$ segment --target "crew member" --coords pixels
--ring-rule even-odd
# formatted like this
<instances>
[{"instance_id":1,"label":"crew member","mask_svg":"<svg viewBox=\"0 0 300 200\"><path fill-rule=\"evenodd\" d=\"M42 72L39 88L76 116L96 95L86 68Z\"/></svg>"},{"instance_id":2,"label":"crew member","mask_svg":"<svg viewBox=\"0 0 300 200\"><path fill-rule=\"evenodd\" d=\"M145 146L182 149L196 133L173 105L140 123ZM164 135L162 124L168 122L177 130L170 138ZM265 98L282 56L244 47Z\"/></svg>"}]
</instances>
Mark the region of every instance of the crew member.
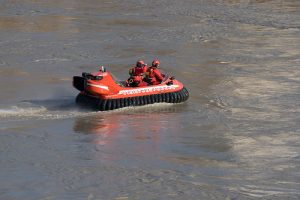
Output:
<instances>
[{"instance_id":1,"label":"crew member","mask_svg":"<svg viewBox=\"0 0 300 200\"><path fill-rule=\"evenodd\" d=\"M155 59L156 60L153 60L151 67L149 67L146 73L146 79L149 84L153 85L157 85L161 83L163 79L163 75L161 73L158 69L158 68L160 64L159 60Z\"/></svg>"},{"instance_id":2,"label":"crew member","mask_svg":"<svg viewBox=\"0 0 300 200\"><path fill-rule=\"evenodd\" d=\"M145 86L149 85L147 83L143 81L144 76L147 70L147 66L144 62L143 60L138 60L135 67L131 68L129 71L130 78L127 81L127 85L133 87L138 87Z\"/></svg>"}]
</instances>

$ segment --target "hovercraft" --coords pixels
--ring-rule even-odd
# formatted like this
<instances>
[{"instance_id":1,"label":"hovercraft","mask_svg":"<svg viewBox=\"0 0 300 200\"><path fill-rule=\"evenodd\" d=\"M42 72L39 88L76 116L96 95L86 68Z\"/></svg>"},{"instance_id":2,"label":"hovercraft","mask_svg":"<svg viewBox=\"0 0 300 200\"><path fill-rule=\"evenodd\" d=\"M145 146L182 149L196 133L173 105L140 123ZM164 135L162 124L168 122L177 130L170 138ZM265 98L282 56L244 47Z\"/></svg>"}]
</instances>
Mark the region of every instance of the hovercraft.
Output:
<instances>
[{"instance_id":1,"label":"hovercraft","mask_svg":"<svg viewBox=\"0 0 300 200\"><path fill-rule=\"evenodd\" d=\"M111 110L131 106L139 106L157 103L180 103L186 101L189 97L189 93L182 83L177 80L173 77L164 74L164 80L158 85L151 85L140 87L128 87L125 81L118 81L113 77L111 73L105 70L101 70L91 73L82 72L82 76L73 76L73 86L80 91L80 92L76 98L76 103L81 106L103 111Z\"/></svg>"}]
</instances>

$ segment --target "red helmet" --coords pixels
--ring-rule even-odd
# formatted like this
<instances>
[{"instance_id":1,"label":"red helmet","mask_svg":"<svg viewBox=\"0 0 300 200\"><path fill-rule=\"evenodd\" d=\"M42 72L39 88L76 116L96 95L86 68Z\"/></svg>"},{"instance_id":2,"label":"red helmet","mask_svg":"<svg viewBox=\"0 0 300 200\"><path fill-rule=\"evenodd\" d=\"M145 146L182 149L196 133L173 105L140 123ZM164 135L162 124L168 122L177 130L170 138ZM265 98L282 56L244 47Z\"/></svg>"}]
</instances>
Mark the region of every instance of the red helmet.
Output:
<instances>
[{"instance_id":1,"label":"red helmet","mask_svg":"<svg viewBox=\"0 0 300 200\"><path fill-rule=\"evenodd\" d=\"M141 67L145 66L145 64L143 60L138 60L136 64L136 67Z\"/></svg>"},{"instance_id":2,"label":"red helmet","mask_svg":"<svg viewBox=\"0 0 300 200\"><path fill-rule=\"evenodd\" d=\"M159 67L160 63L158 59L154 59L156 60L153 60L152 65L154 67Z\"/></svg>"}]
</instances>

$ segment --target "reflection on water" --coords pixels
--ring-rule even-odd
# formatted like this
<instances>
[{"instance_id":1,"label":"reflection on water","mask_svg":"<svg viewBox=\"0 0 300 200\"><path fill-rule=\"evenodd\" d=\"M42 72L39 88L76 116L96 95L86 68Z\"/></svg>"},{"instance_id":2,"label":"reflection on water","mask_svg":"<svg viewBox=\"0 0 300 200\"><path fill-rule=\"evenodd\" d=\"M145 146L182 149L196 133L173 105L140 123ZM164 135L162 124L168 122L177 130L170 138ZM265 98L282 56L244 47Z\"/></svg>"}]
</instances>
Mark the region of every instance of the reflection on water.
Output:
<instances>
[{"instance_id":1,"label":"reflection on water","mask_svg":"<svg viewBox=\"0 0 300 200\"><path fill-rule=\"evenodd\" d=\"M112 141L114 136L119 133L119 129L121 125L120 120L119 122L119 117L113 115L111 116L104 116L98 115L90 117L80 118L77 119L73 129L76 132L87 134L96 134L96 137L90 142L97 144L104 145L109 143L109 141Z\"/></svg>"},{"instance_id":2,"label":"reflection on water","mask_svg":"<svg viewBox=\"0 0 300 200\"><path fill-rule=\"evenodd\" d=\"M158 162L153 160L153 154L157 156L157 158L162 157L167 147L164 147L165 139L167 137L173 133L176 134L179 127L179 118L171 107L167 105L152 105L151 112L147 113L147 108L150 112L150 109L146 106L136 109L132 108L117 110L111 113L107 112L102 113L100 112L90 116L80 117L76 119L73 129L75 133L80 133L87 134L87 141L96 146L97 151L94 157L119 163L131 163L130 166L144 165L150 162ZM161 113L156 113L152 110L161 110ZM123 152L125 148L127 152Z\"/></svg>"},{"instance_id":3,"label":"reflection on water","mask_svg":"<svg viewBox=\"0 0 300 200\"><path fill-rule=\"evenodd\" d=\"M75 132L86 134L93 134L95 137L92 143L101 144L105 144L109 141L112 141L112 138L118 135L120 135L124 132L134 138L139 140L148 139L157 139L158 134L162 133L166 131L171 132L177 129L178 123L178 117L175 113L182 109L181 107L185 105L176 105L161 103L163 104L155 104L147 106L138 107L136 108L132 107L120 109L110 112L98 112L89 116L86 116L77 118L73 128ZM171 121L167 120L171 118Z\"/></svg>"}]
</instances>

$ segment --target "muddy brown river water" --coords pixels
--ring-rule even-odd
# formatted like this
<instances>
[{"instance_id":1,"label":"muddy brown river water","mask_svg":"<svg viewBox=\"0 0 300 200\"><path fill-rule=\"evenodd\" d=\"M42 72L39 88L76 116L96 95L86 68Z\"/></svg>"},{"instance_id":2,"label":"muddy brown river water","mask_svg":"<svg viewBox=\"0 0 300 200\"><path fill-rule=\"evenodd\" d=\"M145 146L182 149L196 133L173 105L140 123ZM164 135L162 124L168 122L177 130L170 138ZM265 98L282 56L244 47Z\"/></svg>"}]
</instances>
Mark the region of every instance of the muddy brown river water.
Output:
<instances>
[{"instance_id":1,"label":"muddy brown river water","mask_svg":"<svg viewBox=\"0 0 300 200\"><path fill-rule=\"evenodd\" d=\"M186 0L137 1L133 0L51 0L0 0L0 199L6 200L99 199L103 200L160 199L300 199L300 0ZM190 99L185 103L174 105L164 104L122 109L110 112L97 112L78 108L74 102L77 92L72 86L72 76L98 69L99 65L104 65L121 80L127 79L129 67L139 59L144 59L149 65L154 58L160 58L162 70L176 76L189 89Z\"/></svg>"}]
</instances>

